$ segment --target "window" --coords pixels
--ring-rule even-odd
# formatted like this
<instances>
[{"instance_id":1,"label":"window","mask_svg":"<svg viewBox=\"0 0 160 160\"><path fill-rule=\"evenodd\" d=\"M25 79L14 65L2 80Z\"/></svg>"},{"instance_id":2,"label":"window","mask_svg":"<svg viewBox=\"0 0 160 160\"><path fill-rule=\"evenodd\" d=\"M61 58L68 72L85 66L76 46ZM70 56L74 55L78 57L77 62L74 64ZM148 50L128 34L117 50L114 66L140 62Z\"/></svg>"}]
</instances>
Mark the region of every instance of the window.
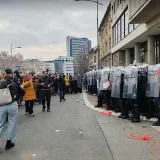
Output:
<instances>
[{"instance_id":1,"label":"window","mask_svg":"<svg viewBox=\"0 0 160 160\"><path fill-rule=\"evenodd\" d=\"M94 63L96 63L96 56L94 56Z\"/></svg>"},{"instance_id":2,"label":"window","mask_svg":"<svg viewBox=\"0 0 160 160\"><path fill-rule=\"evenodd\" d=\"M117 0L118 2L118 7L121 3L121 0Z\"/></svg>"},{"instance_id":3,"label":"window","mask_svg":"<svg viewBox=\"0 0 160 160\"><path fill-rule=\"evenodd\" d=\"M121 34L121 32L120 34L121 28L121 24L119 19L118 24L118 29L117 27L118 34L117 32L118 38L118 43L121 39L120 40Z\"/></svg>"},{"instance_id":4,"label":"window","mask_svg":"<svg viewBox=\"0 0 160 160\"><path fill-rule=\"evenodd\" d=\"M111 48L111 37L109 40L109 51Z\"/></svg>"},{"instance_id":5,"label":"window","mask_svg":"<svg viewBox=\"0 0 160 160\"><path fill-rule=\"evenodd\" d=\"M106 53L108 52L108 46L107 45L108 45L106 41Z\"/></svg>"},{"instance_id":6,"label":"window","mask_svg":"<svg viewBox=\"0 0 160 160\"><path fill-rule=\"evenodd\" d=\"M129 35L128 34L128 18L129 20L128 13L128 9L125 13L125 36Z\"/></svg>"},{"instance_id":7,"label":"window","mask_svg":"<svg viewBox=\"0 0 160 160\"><path fill-rule=\"evenodd\" d=\"M115 27L113 27L113 32L112 30L113 34L113 42L112 40L113 46L116 45L115 40L115 36L116 32L115 31Z\"/></svg>"},{"instance_id":8,"label":"window","mask_svg":"<svg viewBox=\"0 0 160 160\"><path fill-rule=\"evenodd\" d=\"M155 39L155 60L156 64L160 63L160 35L158 36L156 36Z\"/></svg>"},{"instance_id":9,"label":"window","mask_svg":"<svg viewBox=\"0 0 160 160\"><path fill-rule=\"evenodd\" d=\"M133 24L129 24L129 33L133 31L134 27L134 25Z\"/></svg>"},{"instance_id":10,"label":"window","mask_svg":"<svg viewBox=\"0 0 160 160\"><path fill-rule=\"evenodd\" d=\"M112 17L114 15L114 11L113 6L112 4Z\"/></svg>"},{"instance_id":11,"label":"window","mask_svg":"<svg viewBox=\"0 0 160 160\"><path fill-rule=\"evenodd\" d=\"M118 40L117 42L118 38L118 24L116 24L115 29L116 30L115 37L115 44L117 44Z\"/></svg>"},{"instance_id":12,"label":"window","mask_svg":"<svg viewBox=\"0 0 160 160\"><path fill-rule=\"evenodd\" d=\"M125 19L124 15L124 13L121 18L121 39L123 39L125 35L124 36L124 31L125 21L124 17Z\"/></svg>"},{"instance_id":13,"label":"window","mask_svg":"<svg viewBox=\"0 0 160 160\"><path fill-rule=\"evenodd\" d=\"M115 2L114 3L113 7L114 6L113 8L114 12L115 15Z\"/></svg>"}]
</instances>

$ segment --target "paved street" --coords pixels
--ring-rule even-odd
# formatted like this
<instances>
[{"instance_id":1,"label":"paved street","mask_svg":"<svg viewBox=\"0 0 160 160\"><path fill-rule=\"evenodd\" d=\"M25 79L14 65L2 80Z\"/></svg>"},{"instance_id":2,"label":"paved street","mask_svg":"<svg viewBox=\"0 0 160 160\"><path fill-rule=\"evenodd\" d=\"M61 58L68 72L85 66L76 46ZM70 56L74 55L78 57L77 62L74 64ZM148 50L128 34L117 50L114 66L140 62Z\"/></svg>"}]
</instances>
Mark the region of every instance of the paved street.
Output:
<instances>
[{"instance_id":1,"label":"paved street","mask_svg":"<svg viewBox=\"0 0 160 160\"><path fill-rule=\"evenodd\" d=\"M112 156L109 149L104 136L100 128L96 119L95 115L91 113L88 109L84 107L82 103L76 103L77 99L80 99L80 94L74 97L70 95L66 97L67 101L60 103L58 96L52 98L52 113L46 113L48 112L42 113L41 110L41 106L37 105L35 107L35 111L36 117L32 118L23 115L24 113L24 107L20 108L19 119L19 139L15 148L0 155L1 160L34 160L84 160L106 160L106 156L108 160L113 160ZM56 132L56 130L61 130L61 132Z\"/></svg>"},{"instance_id":2,"label":"paved street","mask_svg":"<svg viewBox=\"0 0 160 160\"><path fill-rule=\"evenodd\" d=\"M67 101L60 103L58 96L52 98L52 113L41 113L41 105L35 105L35 112L36 116L32 118L24 116L24 107L21 107L19 113L19 139L16 145L16 147L9 151L4 151L0 156L0 160L115 160L159 160L160 154L160 145L159 147L160 139L159 132L151 127L151 122L143 122L139 124L134 125L127 121L117 119L117 117L113 116L101 116L99 112L92 110L85 105L84 106L84 102L77 102L77 100L83 100L81 93L76 95L67 95L66 97ZM151 141L146 142L126 138L131 134L138 136L148 136L152 137ZM5 141L3 141L3 145L5 145ZM5 140L5 134L4 137Z\"/></svg>"}]
</instances>

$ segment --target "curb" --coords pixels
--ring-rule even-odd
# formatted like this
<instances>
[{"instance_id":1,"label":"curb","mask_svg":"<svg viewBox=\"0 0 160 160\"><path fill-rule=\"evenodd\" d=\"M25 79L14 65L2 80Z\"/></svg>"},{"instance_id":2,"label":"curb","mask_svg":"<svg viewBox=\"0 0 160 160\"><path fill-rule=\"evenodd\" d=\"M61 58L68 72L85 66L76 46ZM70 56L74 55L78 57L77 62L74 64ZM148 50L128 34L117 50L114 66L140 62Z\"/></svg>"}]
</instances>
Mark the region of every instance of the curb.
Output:
<instances>
[{"instance_id":1,"label":"curb","mask_svg":"<svg viewBox=\"0 0 160 160\"><path fill-rule=\"evenodd\" d=\"M103 112L107 110L105 109L99 108L95 108L94 105L91 104L88 99L87 95L85 91L83 91L82 96L83 94L84 101L86 105L87 106L92 109L99 112ZM156 122L157 120L157 118L146 119L144 116L140 116L140 119L144 121L152 122ZM117 117L121 114L119 113L111 112L113 113L110 115L117 116Z\"/></svg>"}]
</instances>

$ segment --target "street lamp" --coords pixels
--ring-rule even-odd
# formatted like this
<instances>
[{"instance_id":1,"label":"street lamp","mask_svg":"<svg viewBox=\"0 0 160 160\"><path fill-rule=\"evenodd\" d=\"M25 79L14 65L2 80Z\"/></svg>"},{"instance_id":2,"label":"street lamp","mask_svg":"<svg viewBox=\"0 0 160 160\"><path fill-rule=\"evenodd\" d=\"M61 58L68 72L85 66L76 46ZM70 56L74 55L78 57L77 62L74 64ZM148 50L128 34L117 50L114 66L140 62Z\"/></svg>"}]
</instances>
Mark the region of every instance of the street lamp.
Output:
<instances>
[{"instance_id":1,"label":"street lamp","mask_svg":"<svg viewBox=\"0 0 160 160\"><path fill-rule=\"evenodd\" d=\"M99 15L98 14L98 8L99 10L98 6L100 5L104 5L98 1L100 0L93 1L95 0L74 0L77 1L87 1L92 2L97 4L97 43L98 57L98 70L100 67L100 60L99 47L99 31L98 33L99 26L98 19Z\"/></svg>"},{"instance_id":2,"label":"street lamp","mask_svg":"<svg viewBox=\"0 0 160 160\"><path fill-rule=\"evenodd\" d=\"M12 50L17 48L21 48L22 47L18 47L12 48L12 43L11 46L11 50L10 48L11 52L11 58L12 56Z\"/></svg>"}]
</instances>

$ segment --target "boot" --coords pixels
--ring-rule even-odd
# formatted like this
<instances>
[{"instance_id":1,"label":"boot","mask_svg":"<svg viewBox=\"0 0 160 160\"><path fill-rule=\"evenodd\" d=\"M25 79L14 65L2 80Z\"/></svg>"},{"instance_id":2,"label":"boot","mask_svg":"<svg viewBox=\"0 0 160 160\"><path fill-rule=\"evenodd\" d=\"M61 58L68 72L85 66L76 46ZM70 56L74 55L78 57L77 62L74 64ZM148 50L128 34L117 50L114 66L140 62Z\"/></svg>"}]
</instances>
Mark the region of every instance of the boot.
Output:
<instances>
[{"instance_id":1,"label":"boot","mask_svg":"<svg viewBox=\"0 0 160 160\"><path fill-rule=\"evenodd\" d=\"M160 106L158 104L157 108L158 106L158 115L157 113L158 121L154 123L153 122L153 126L160 126Z\"/></svg>"},{"instance_id":2,"label":"boot","mask_svg":"<svg viewBox=\"0 0 160 160\"><path fill-rule=\"evenodd\" d=\"M43 106L42 111L43 113L45 110L46 106Z\"/></svg>"},{"instance_id":3,"label":"boot","mask_svg":"<svg viewBox=\"0 0 160 160\"><path fill-rule=\"evenodd\" d=\"M139 123L140 121L140 110L138 105L136 103L134 106L134 114L135 112L134 119L130 121L133 123Z\"/></svg>"},{"instance_id":4,"label":"boot","mask_svg":"<svg viewBox=\"0 0 160 160\"><path fill-rule=\"evenodd\" d=\"M5 145L5 150L8 150L14 147L16 145L10 141L12 140L7 140L6 147Z\"/></svg>"},{"instance_id":5,"label":"boot","mask_svg":"<svg viewBox=\"0 0 160 160\"><path fill-rule=\"evenodd\" d=\"M155 121L157 122L153 123L153 126L160 126L160 121Z\"/></svg>"},{"instance_id":6,"label":"boot","mask_svg":"<svg viewBox=\"0 0 160 160\"><path fill-rule=\"evenodd\" d=\"M148 110L148 116L147 114L146 119L149 119L153 117L153 109L154 105L153 104L153 100L149 99L148 102L149 103Z\"/></svg>"},{"instance_id":7,"label":"boot","mask_svg":"<svg viewBox=\"0 0 160 160\"><path fill-rule=\"evenodd\" d=\"M50 108L47 108L47 112L51 112Z\"/></svg>"},{"instance_id":8,"label":"boot","mask_svg":"<svg viewBox=\"0 0 160 160\"><path fill-rule=\"evenodd\" d=\"M122 119L128 119L130 117L128 115L124 115L123 114Z\"/></svg>"},{"instance_id":9,"label":"boot","mask_svg":"<svg viewBox=\"0 0 160 160\"><path fill-rule=\"evenodd\" d=\"M140 122L140 118L136 119L134 117L134 119L130 121L133 123L139 123Z\"/></svg>"},{"instance_id":10,"label":"boot","mask_svg":"<svg viewBox=\"0 0 160 160\"><path fill-rule=\"evenodd\" d=\"M124 117L123 116L123 114L121 114L117 117L120 118Z\"/></svg>"},{"instance_id":11,"label":"boot","mask_svg":"<svg viewBox=\"0 0 160 160\"><path fill-rule=\"evenodd\" d=\"M98 104L94 107L97 108L101 108L102 106Z\"/></svg>"}]
</instances>

